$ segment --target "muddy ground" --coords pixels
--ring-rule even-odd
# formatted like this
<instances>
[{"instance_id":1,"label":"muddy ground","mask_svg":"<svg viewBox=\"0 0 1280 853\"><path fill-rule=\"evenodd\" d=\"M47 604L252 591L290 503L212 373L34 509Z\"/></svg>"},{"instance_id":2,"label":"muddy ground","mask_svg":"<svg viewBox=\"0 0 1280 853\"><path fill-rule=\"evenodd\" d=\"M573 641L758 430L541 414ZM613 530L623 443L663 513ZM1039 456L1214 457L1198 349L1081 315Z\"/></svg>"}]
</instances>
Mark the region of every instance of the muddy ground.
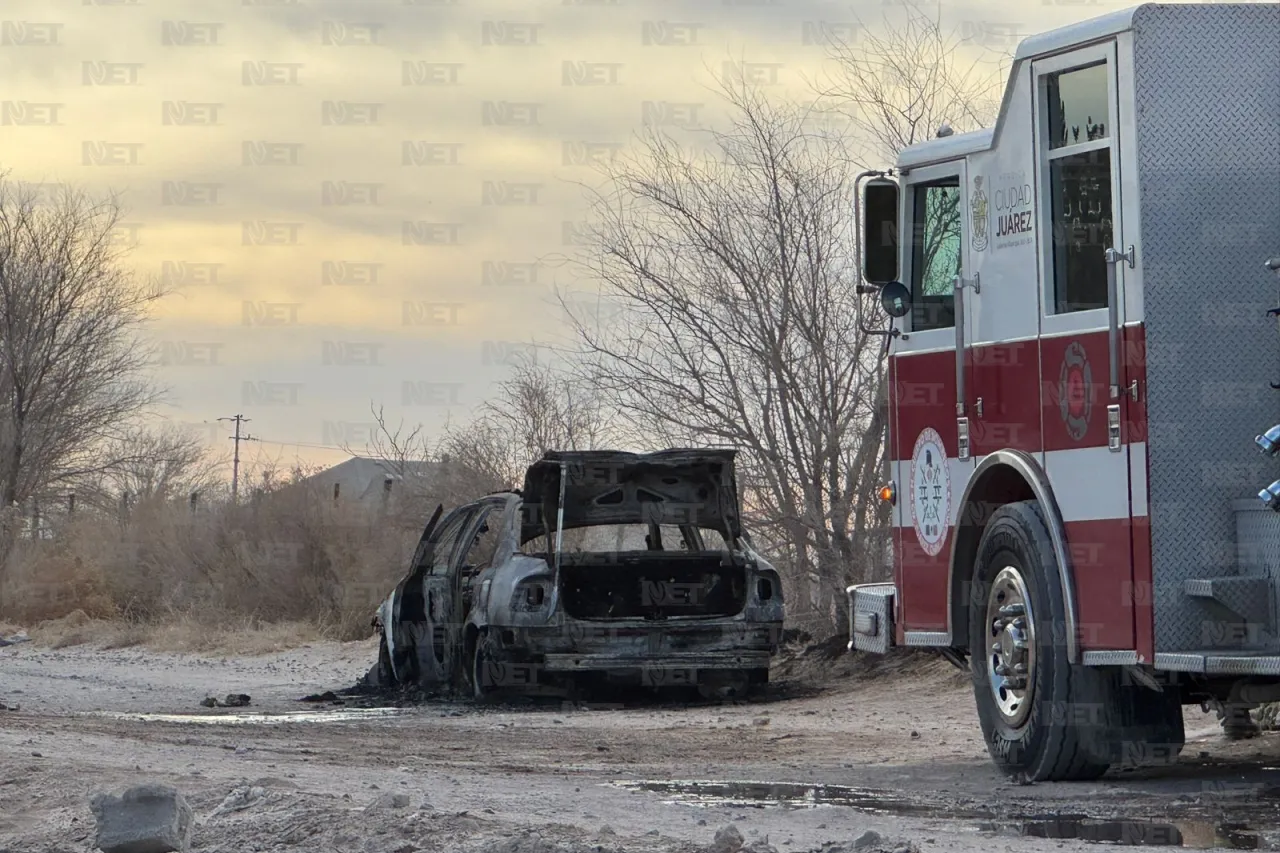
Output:
<instances>
[{"instance_id":1,"label":"muddy ground","mask_svg":"<svg viewBox=\"0 0 1280 853\"><path fill-rule=\"evenodd\" d=\"M849 852L868 830L882 837L862 850L964 851L1098 850L1098 842L1280 849L1280 734L1226 744L1213 717L1188 709L1188 745L1180 766L1105 778L1099 783L1018 786L1005 781L991 765L981 743L968 684L946 663L915 664L873 677L845 675L815 686L784 666L770 695L750 703L692 705L628 699L619 706L558 703L486 707L443 701L381 711L358 701L302 703L301 696L349 686L369 667L377 648L368 642L316 645L265 657L219 659L131 650L50 649L27 643L0 649L0 702L21 708L0 713L0 851L35 853L94 850L89 795L154 779L179 787L196 809L195 851L502 851L712 851L716 832L732 823L754 850ZM249 709L204 709L202 698L250 693ZM848 663L809 663L805 671L848 670Z\"/></svg>"}]
</instances>

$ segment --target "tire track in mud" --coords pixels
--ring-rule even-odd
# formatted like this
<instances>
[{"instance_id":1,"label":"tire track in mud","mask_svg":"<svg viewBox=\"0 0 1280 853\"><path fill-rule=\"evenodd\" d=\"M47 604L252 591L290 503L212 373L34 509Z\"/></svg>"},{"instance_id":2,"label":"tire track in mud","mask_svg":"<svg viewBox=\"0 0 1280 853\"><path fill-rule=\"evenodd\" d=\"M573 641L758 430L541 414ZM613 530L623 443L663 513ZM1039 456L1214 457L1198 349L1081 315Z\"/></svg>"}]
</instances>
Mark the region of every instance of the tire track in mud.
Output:
<instances>
[{"instance_id":1,"label":"tire track in mud","mask_svg":"<svg viewBox=\"0 0 1280 853\"><path fill-rule=\"evenodd\" d=\"M880 776L881 785L807 780L793 769L768 768L771 759L818 754L830 757L840 738L803 737L752 746L750 762L726 760L744 751L742 730L687 726L639 730L584 728L569 724L515 725L510 720L524 716L465 711L444 725L431 711L378 721L222 726L199 723L150 722L90 716L27 718L9 715L1 728L43 738L97 738L185 750L231 752L251 741L257 762L306 762L338 772L400 767L484 776L572 776L587 784L618 784L673 802L744 805L793 809L822 804L846 806L856 811L1002 827L1029 826L1031 831L1068 832L1067 825L1091 821L1175 820L1200 824L1241 824L1256 830L1280 830L1280 771L1270 772L1265 760L1205 762L1104 780L1087 793L1073 785L1015 786L998 781L999 809L990 807L991 796L922 787L912 765L893 765L874 775L859 767L844 776ZM981 768L934 766L935 773L958 776Z\"/></svg>"},{"instance_id":2,"label":"tire track in mud","mask_svg":"<svg viewBox=\"0 0 1280 853\"><path fill-rule=\"evenodd\" d=\"M459 811L492 806L502 821L540 825L557 820L591 828L649 821L703 837L723 823L743 822L781 839L794 830L799 852L826 840L851 841L862 829L908 828L919 840L938 836L938 850L1094 850L1098 847L1071 840L1091 831L1098 841L1168 844L1168 821L1183 821L1185 847L1224 836L1219 824L1239 822L1256 831L1278 828L1280 735L1227 744L1209 728L1194 737L1195 715L1189 715L1187 751L1177 768L1109 776L1097 783L1015 786L1002 779L988 760L978 732L970 691L947 673L893 673L877 679L832 682L825 688L748 703L601 703L593 710L570 704L480 705L456 701L402 702L399 714L383 719L230 725L121 718L91 713L40 715L41 705L85 713L99 705L131 715L180 709L205 719L222 712L195 710L207 687L254 694L254 706L236 713L325 712L376 705L377 701L297 702L316 682L342 683L342 665L329 663L330 647L295 652L309 669L295 689L259 662L230 659L216 668L217 678L174 664L148 687L112 688L109 696L40 673L84 672L91 683L107 652L81 659L70 652L28 667L21 712L0 712L0 784L0 797L18 805L31 821L80 813L89 785L119 786L143 776L165 778L215 804L239 779L300 786L304 809L350 808L382 791L428 785L427 795ZM742 790L707 792L707 784L763 781L773 794L747 796ZM702 785L690 790L633 790L644 783ZM805 802L849 795L849 788L862 800L842 805ZM1158 823L1116 828L1149 818Z\"/></svg>"}]
</instances>

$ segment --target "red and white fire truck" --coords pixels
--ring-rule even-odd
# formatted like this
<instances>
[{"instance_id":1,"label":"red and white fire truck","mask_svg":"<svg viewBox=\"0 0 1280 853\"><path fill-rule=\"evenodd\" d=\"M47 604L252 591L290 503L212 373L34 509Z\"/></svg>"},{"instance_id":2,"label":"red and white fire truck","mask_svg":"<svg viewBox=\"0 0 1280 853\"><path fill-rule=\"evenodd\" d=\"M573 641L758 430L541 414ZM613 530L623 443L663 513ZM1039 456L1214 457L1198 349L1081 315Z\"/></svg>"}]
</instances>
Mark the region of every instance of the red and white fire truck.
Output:
<instances>
[{"instance_id":1,"label":"red and white fire truck","mask_svg":"<svg viewBox=\"0 0 1280 853\"><path fill-rule=\"evenodd\" d=\"M1217 708L1228 730L1260 702L1280 700L1280 512L1280 474L1280 343L1274 319L1280 257L1280 4L1142 5L1028 38L1017 49L995 127L963 135L948 132L902 151L895 168L859 176L865 277L887 314L891 401L888 481L880 496L893 503L893 582L849 587L851 648L881 654L895 646L932 647L972 673L977 709L991 757L1010 774L1033 781L1095 778L1111 767L1175 760L1184 743L1182 705Z\"/></svg>"}]
</instances>

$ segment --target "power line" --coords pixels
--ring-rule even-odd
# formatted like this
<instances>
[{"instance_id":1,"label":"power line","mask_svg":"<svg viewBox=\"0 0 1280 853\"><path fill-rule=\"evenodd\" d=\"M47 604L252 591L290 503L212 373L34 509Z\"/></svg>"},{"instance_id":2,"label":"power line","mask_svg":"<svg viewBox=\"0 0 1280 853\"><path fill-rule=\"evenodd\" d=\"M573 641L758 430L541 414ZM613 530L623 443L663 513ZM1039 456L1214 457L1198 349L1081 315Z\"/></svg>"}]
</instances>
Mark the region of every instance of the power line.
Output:
<instances>
[{"instance_id":1,"label":"power line","mask_svg":"<svg viewBox=\"0 0 1280 853\"><path fill-rule=\"evenodd\" d=\"M233 417L218 418L219 421L233 421L235 425L235 434L230 438L234 443L232 494L232 503L237 502L238 494L238 472L240 459L239 448L241 441L257 441L258 439L247 434L241 435L240 428L242 423L251 422L241 414L237 414Z\"/></svg>"},{"instance_id":2,"label":"power line","mask_svg":"<svg viewBox=\"0 0 1280 853\"><path fill-rule=\"evenodd\" d=\"M294 442L278 441L262 439L254 439L262 443L281 446L333 450L345 452L350 452L344 447L331 445L301 442Z\"/></svg>"}]
</instances>

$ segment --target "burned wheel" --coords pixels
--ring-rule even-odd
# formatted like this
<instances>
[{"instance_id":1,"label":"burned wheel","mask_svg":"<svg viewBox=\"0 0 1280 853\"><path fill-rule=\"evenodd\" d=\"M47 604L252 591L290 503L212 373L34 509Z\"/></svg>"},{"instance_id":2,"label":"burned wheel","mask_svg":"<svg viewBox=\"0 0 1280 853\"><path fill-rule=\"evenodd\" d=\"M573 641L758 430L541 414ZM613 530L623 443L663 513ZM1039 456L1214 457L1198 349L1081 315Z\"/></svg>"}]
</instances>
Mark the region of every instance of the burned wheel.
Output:
<instances>
[{"instance_id":1,"label":"burned wheel","mask_svg":"<svg viewBox=\"0 0 1280 853\"><path fill-rule=\"evenodd\" d=\"M385 635L379 639L379 648L378 661L376 670L378 686L384 687L393 685L396 680Z\"/></svg>"},{"instance_id":2,"label":"burned wheel","mask_svg":"<svg viewBox=\"0 0 1280 853\"><path fill-rule=\"evenodd\" d=\"M1066 625L1065 599L1050 536L1038 505L1031 501L1002 506L992 517L979 544L969 608L969 628L971 672L981 727L990 756L1008 774L1031 781L1094 779L1109 768L1111 679L1102 671L1069 663L1061 630L1054 629Z\"/></svg>"},{"instance_id":3,"label":"burned wheel","mask_svg":"<svg viewBox=\"0 0 1280 853\"><path fill-rule=\"evenodd\" d=\"M475 640L468 669L470 685L474 699L483 699L492 696L496 691L493 660L488 648L488 641L487 634L482 632Z\"/></svg>"}]
</instances>

